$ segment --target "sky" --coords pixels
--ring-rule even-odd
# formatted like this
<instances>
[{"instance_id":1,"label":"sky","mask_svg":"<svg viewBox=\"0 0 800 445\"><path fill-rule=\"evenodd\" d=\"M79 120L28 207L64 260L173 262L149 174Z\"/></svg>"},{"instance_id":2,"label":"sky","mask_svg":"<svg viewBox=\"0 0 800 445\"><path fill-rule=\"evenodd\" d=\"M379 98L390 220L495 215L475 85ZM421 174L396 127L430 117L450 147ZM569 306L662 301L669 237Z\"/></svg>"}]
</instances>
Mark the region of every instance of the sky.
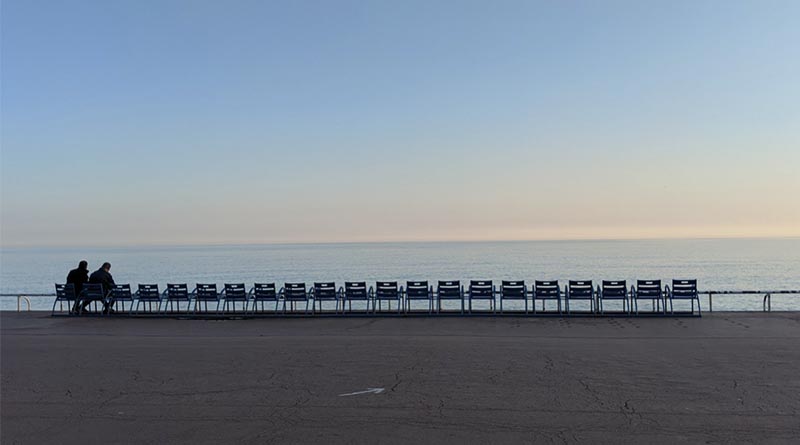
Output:
<instances>
[{"instance_id":1,"label":"sky","mask_svg":"<svg viewBox=\"0 0 800 445\"><path fill-rule=\"evenodd\" d=\"M6 0L2 1L0 240L3 246L79 246L301 242L800 236L800 1L305 1L80 1Z\"/></svg>"}]
</instances>

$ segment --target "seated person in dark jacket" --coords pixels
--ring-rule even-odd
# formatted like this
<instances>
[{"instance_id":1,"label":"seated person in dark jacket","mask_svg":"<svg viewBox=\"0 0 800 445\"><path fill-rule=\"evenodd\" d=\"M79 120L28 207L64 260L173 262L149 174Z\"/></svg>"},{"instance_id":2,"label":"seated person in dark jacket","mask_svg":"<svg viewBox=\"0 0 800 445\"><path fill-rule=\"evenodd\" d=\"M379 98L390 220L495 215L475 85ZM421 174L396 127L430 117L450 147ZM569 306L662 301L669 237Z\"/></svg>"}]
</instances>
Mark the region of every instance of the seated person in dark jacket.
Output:
<instances>
[{"instance_id":1,"label":"seated person in dark jacket","mask_svg":"<svg viewBox=\"0 0 800 445\"><path fill-rule=\"evenodd\" d=\"M79 262L78 268L71 270L68 274L66 281L67 284L73 284L76 297L77 298L73 308L72 307L72 312L78 312L79 306L80 296L84 283L87 283L89 279L88 266L87 261L83 260Z\"/></svg>"},{"instance_id":2,"label":"seated person in dark jacket","mask_svg":"<svg viewBox=\"0 0 800 445\"><path fill-rule=\"evenodd\" d=\"M90 275L89 279L89 283L102 285L103 293L107 296L110 294L115 283L111 274L110 275L111 263L105 262L101 267ZM104 303L104 312L108 312L110 304L108 303ZM83 302L83 310L87 307L90 302Z\"/></svg>"}]
</instances>

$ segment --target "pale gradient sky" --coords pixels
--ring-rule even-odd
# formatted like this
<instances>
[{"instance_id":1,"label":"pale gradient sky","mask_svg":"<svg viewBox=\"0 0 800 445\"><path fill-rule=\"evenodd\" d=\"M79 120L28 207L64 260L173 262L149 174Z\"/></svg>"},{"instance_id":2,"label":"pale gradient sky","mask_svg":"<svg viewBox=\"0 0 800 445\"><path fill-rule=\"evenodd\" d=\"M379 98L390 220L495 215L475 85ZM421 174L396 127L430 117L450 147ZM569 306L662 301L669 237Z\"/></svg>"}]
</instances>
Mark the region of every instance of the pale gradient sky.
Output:
<instances>
[{"instance_id":1,"label":"pale gradient sky","mask_svg":"<svg viewBox=\"0 0 800 445\"><path fill-rule=\"evenodd\" d=\"M800 1L439 1L56 1L6 0L2 1L2 246L505 239L800 236Z\"/></svg>"}]
</instances>

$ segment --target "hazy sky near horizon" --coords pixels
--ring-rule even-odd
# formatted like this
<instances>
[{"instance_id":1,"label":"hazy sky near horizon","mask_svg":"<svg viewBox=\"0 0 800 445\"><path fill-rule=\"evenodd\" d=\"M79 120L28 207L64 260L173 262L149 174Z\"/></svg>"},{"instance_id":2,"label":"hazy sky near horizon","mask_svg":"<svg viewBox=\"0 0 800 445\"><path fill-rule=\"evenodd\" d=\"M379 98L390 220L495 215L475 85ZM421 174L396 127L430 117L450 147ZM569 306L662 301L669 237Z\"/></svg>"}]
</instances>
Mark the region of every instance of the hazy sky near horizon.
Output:
<instances>
[{"instance_id":1,"label":"hazy sky near horizon","mask_svg":"<svg viewBox=\"0 0 800 445\"><path fill-rule=\"evenodd\" d=\"M746 236L800 236L800 2L794 1L230 1L7 1L2 1L2 216L0 231L3 246L353 241Z\"/></svg>"}]
</instances>

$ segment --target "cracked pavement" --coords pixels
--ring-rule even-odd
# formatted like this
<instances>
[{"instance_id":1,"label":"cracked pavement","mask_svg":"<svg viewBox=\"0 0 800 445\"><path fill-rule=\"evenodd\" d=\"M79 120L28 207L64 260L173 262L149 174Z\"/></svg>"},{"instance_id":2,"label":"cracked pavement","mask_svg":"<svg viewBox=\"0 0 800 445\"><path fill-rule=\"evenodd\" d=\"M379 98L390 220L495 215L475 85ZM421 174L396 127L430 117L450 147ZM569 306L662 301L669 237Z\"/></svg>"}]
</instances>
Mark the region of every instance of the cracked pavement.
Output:
<instances>
[{"instance_id":1,"label":"cracked pavement","mask_svg":"<svg viewBox=\"0 0 800 445\"><path fill-rule=\"evenodd\" d=\"M0 442L4 444L82 443L444 443L673 443L680 442L795 443L800 431L800 313L717 313L698 318L525 318L521 317L429 318L349 318L218 320L55 318L43 313L1 313L0 318ZM337 395L383 387L383 392L344 397Z\"/></svg>"}]
</instances>

